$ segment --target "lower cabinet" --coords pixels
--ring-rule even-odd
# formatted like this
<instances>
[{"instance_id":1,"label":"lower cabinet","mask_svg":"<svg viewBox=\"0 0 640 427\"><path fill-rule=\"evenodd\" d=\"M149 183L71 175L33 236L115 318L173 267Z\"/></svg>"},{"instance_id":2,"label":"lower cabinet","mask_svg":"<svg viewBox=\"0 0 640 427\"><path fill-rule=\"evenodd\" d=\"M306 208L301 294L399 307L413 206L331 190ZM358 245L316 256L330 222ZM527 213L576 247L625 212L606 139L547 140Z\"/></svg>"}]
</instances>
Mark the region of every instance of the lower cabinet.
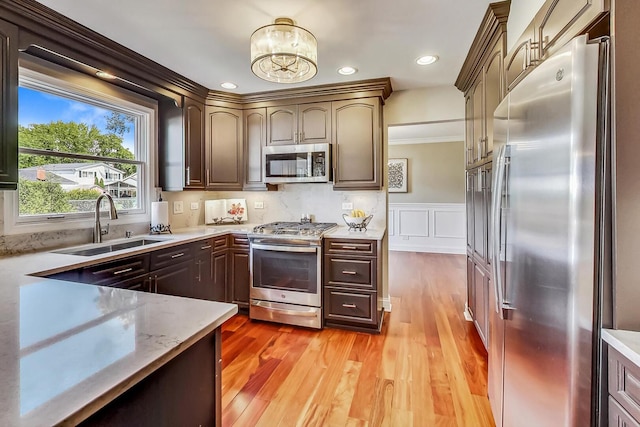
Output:
<instances>
[{"instance_id":1,"label":"lower cabinet","mask_svg":"<svg viewBox=\"0 0 640 427\"><path fill-rule=\"evenodd\" d=\"M227 286L227 302L233 303L237 304L240 308L248 309L250 297L250 270L249 241L246 235L232 234L230 238L229 265L229 280Z\"/></svg>"},{"instance_id":2,"label":"lower cabinet","mask_svg":"<svg viewBox=\"0 0 640 427\"><path fill-rule=\"evenodd\" d=\"M640 367L626 357L611 346L608 347L608 378L609 426L630 426L640 427Z\"/></svg>"},{"instance_id":3,"label":"lower cabinet","mask_svg":"<svg viewBox=\"0 0 640 427\"><path fill-rule=\"evenodd\" d=\"M491 281L491 277L483 264L476 261L471 255L467 255L467 297L468 311L472 318L479 335L486 349L488 344L490 308L489 300Z\"/></svg>"},{"instance_id":4,"label":"lower cabinet","mask_svg":"<svg viewBox=\"0 0 640 427\"><path fill-rule=\"evenodd\" d=\"M379 260L381 247L379 241L369 240L329 239L324 239L324 256L323 303L325 325L356 330L379 331L381 326L383 309L379 300L381 293L381 274Z\"/></svg>"},{"instance_id":5,"label":"lower cabinet","mask_svg":"<svg viewBox=\"0 0 640 427\"><path fill-rule=\"evenodd\" d=\"M180 245L143 254L85 267L62 272L47 276L48 278L135 290L223 302L235 303L241 308L248 309L250 288L249 241L245 234L233 234L211 238L193 243Z\"/></svg>"}]
</instances>

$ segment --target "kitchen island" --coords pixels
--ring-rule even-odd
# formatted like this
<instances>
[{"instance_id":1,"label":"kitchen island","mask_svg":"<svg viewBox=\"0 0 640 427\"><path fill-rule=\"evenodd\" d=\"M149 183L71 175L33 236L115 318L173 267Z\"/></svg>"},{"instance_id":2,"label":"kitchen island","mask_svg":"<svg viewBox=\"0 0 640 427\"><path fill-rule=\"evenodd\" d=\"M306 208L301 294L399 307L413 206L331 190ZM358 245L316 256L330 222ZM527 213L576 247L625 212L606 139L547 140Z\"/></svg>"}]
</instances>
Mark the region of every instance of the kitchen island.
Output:
<instances>
[{"instance_id":1,"label":"kitchen island","mask_svg":"<svg viewBox=\"0 0 640 427\"><path fill-rule=\"evenodd\" d=\"M124 419L135 425L156 425L153 415L167 421L171 415L183 417L180 410L195 414L196 425L215 425L219 423L220 326L237 312L236 305L48 279L29 275L42 271L55 271L119 256L112 254L95 257L84 257L44 252L0 259L0 425L22 426L47 425L75 425L87 420L93 425L119 423ZM207 230L199 230L192 234L177 236L166 245L210 234Z\"/></svg>"}]
</instances>

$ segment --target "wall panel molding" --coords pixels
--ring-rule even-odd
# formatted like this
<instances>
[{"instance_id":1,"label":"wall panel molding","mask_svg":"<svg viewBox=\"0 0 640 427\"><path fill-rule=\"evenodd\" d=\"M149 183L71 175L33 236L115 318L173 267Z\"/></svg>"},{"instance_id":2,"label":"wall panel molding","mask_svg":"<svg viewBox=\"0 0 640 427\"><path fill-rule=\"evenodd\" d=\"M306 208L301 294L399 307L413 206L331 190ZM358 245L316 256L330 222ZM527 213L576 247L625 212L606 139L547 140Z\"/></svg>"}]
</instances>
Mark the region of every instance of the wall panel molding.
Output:
<instances>
[{"instance_id":1,"label":"wall panel molding","mask_svg":"<svg viewBox=\"0 0 640 427\"><path fill-rule=\"evenodd\" d=\"M388 216L389 222L388 226L389 234L389 250L457 254L464 254L466 249L465 235L466 217L465 203L389 203Z\"/></svg>"}]
</instances>

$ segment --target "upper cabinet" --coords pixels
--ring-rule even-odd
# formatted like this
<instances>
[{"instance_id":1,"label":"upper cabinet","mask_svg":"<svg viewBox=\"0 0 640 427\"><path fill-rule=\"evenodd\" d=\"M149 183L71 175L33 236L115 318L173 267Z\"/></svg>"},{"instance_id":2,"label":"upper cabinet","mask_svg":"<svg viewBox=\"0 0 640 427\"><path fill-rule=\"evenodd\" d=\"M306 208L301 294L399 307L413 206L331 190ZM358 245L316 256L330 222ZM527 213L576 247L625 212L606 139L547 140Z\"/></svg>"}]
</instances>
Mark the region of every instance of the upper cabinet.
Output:
<instances>
[{"instance_id":1,"label":"upper cabinet","mask_svg":"<svg viewBox=\"0 0 640 427\"><path fill-rule=\"evenodd\" d=\"M493 113L505 95L504 59L506 51L506 20L508 16L510 3L508 2L492 3L489 7L460 73L456 81L456 87L465 93L465 112L466 128L465 143L467 168L471 168L490 161L493 153Z\"/></svg>"},{"instance_id":2,"label":"upper cabinet","mask_svg":"<svg viewBox=\"0 0 640 427\"><path fill-rule=\"evenodd\" d=\"M267 145L280 145L304 143L323 143L330 142L331 134L331 102L320 102L306 104L275 106L267 108Z\"/></svg>"},{"instance_id":3,"label":"upper cabinet","mask_svg":"<svg viewBox=\"0 0 640 427\"><path fill-rule=\"evenodd\" d=\"M244 111L244 167L245 173L244 190L264 190L268 188L263 182L262 172L263 166L262 149L266 144L266 108L254 108L245 110Z\"/></svg>"},{"instance_id":4,"label":"upper cabinet","mask_svg":"<svg viewBox=\"0 0 640 427\"><path fill-rule=\"evenodd\" d=\"M206 120L205 128L206 134L206 190L242 190L244 181L243 146L243 114L242 110L219 107L207 106L205 110Z\"/></svg>"},{"instance_id":5,"label":"upper cabinet","mask_svg":"<svg viewBox=\"0 0 640 427\"><path fill-rule=\"evenodd\" d=\"M609 0L547 0L524 31L508 55L505 66L507 87L509 91L518 84L520 80L542 60L547 58L572 38L585 32L597 19L601 15L607 12Z\"/></svg>"},{"instance_id":6,"label":"upper cabinet","mask_svg":"<svg viewBox=\"0 0 640 427\"><path fill-rule=\"evenodd\" d=\"M18 103L18 51L17 47L18 33L18 27L0 19L0 150L0 190L16 190L18 180L18 139Z\"/></svg>"},{"instance_id":7,"label":"upper cabinet","mask_svg":"<svg viewBox=\"0 0 640 427\"><path fill-rule=\"evenodd\" d=\"M204 171L205 157L205 116L204 105L185 97L183 106L184 126L185 176L184 188L189 189L203 189L205 186L205 175Z\"/></svg>"},{"instance_id":8,"label":"upper cabinet","mask_svg":"<svg viewBox=\"0 0 640 427\"><path fill-rule=\"evenodd\" d=\"M380 189L382 185L382 156L381 103L379 98L366 98L332 102L333 137L334 147L334 189Z\"/></svg>"}]
</instances>

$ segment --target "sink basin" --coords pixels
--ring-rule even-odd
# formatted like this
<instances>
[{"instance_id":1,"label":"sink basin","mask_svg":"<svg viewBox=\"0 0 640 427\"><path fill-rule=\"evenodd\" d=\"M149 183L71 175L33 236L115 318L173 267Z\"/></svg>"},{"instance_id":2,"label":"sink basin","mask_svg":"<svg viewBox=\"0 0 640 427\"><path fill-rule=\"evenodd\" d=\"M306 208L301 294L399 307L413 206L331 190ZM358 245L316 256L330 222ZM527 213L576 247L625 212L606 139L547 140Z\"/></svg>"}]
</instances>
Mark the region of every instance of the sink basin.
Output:
<instances>
[{"instance_id":1,"label":"sink basin","mask_svg":"<svg viewBox=\"0 0 640 427\"><path fill-rule=\"evenodd\" d=\"M83 256L92 256L117 251L130 248L165 242L165 239L141 238L137 239L133 239L113 244L102 244L95 246L80 248L55 251L53 253Z\"/></svg>"}]
</instances>

